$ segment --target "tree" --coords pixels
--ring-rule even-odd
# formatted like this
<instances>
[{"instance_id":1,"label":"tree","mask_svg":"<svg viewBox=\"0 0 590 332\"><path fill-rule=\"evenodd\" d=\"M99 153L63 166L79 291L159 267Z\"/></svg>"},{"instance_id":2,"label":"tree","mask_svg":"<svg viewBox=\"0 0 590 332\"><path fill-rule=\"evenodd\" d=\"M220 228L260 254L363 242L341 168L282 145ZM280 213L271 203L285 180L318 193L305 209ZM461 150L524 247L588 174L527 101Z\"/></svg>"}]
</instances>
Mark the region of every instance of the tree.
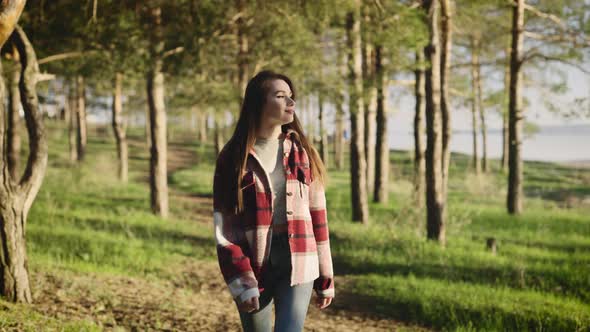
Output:
<instances>
[{"instance_id":1,"label":"tree","mask_svg":"<svg viewBox=\"0 0 590 332\"><path fill-rule=\"evenodd\" d=\"M443 147L441 115L441 62L438 23L440 8L437 0L426 0L421 3L426 14L426 23L428 27L429 35L428 45L424 48L425 58L429 63L425 71L426 121L427 144L426 151L426 195L427 217L427 238L445 244L445 229L446 205L443 187Z\"/></svg>"},{"instance_id":2,"label":"tree","mask_svg":"<svg viewBox=\"0 0 590 332\"><path fill-rule=\"evenodd\" d=\"M0 290L5 298L11 301L30 303L32 300L31 296L26 248L25 231L28 213L41 186L47 164L47 143L35 87L39 73L35 52L22 28L17 27L12 35L11 42L15 44L18 51L21 64L21 76L19 86L21 101L25 114L26 125L29 137L29 155L24 173L20 179L12 177L8 171L5 152L0 147L0 156L2 160L0 176L0 254L1 258L0 263ZM12 23L14 25L24 5L24 1L14 1L6 6L0 6L0 17L16 17ZM3 116L5 111L0 106L0 138L4 139ZM0 100L4 100L5 89L2 81L0 85ZM7 32L7 27L3 25L1 36ZM0 38L0 46L4 41L4 36Z\"/></svg>"},{"instance_id":3,"label":"tree","mask_svg":"<svg viewBox=\"0 0 590 332\"><path fill-rule=\"evenodd\" d=\"M414 72L415 79L414 88L415 100L414 128L413 132L414 138L414 195L416 203L420 207L424 206L425 184L425 144L423 139L424 127L425 101L425 85L424 52L418 50L415 57L416 61L416 66Z\"/></svg>"},{"instance_id":4,"label":"tree","mask_svg":"<svg viewBox=\"0 0 590 332\"><path fill-rule=\"evenodd\" d=\"M359 221L364 224L369 223L369 215L367 198L366 169L366 160L364 148L364 129L365 131L362 86L361 40L360 30L360 0L355 0L352 10L347 15L347 32L348 50L349 54L348 59L349 81L349 107L351 120L351 137L350 160L351 185L352 217L353 221Z\"/></svg>"}]
</instances>

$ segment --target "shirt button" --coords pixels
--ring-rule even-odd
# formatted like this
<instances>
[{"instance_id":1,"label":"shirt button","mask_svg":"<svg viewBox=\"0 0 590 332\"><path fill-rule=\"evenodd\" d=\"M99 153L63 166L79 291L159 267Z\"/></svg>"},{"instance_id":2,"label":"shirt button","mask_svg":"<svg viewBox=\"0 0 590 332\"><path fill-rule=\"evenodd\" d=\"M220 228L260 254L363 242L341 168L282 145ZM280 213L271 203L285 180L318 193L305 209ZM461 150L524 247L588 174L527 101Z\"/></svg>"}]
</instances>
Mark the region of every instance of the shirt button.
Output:
<instances>
[{"instance_id":1,"label":"shirt button","mask_svg":"<svg viewBox=\"0 0 590 332\"><path fill-rule=\"evenodd\" d=\"M288 157L289 153L287 152L285 152L284 155L286 157Z\"/></svg>"},{"instance_id":2,"label":"shirt button","mask_svg":"<svg viewBox=\"0 0 590 332\"><path fill-rule=\"evenodd\" d=\"M287 211L288 216L289 215L292 215L294 213L291 211Z\"/></svg>"},{"instance_id":3,"label":"shirt button","mask_svg":"<svg viewBox=\"0 0 590 332\"><path fill-rule=\"evenodd\" d=\"M293 193L291 192L287 192L287 196L292 196Z\"/></svg>"},{"instance_id":4,"label":"shirt button","mask_svg":"<svg viewBox=\"0 0 590 332\"><path fill-rule=\"evenodd\" d=\"M295 236L292 234L288 234L289 239L290 238L293 238Z\"/></svg>"},{"instance_id":5,"label":"shirt button","mask_svg":"<svg viewBox=\"0 0 590 332\"><path fill-rule=\"evenodd\" d=\"M290 170L287 170L286 173L288 175L292 174L291 173Z\"/></svg>"}]
</instances>

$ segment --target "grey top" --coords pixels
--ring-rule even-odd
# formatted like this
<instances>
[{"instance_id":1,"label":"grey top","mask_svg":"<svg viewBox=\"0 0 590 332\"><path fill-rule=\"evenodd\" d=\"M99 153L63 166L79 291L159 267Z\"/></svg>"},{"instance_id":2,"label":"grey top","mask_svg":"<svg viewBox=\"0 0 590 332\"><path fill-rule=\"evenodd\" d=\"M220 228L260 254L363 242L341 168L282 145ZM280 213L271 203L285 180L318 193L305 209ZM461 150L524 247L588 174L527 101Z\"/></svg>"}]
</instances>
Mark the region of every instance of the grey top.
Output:
<instances>
[{"instance_id":1,"label":"grey top","mask_svg":"<svg viewBox=\"0 0 590 332\"><path fill-rule=\"evenodd\" d=\"M282 165L283 145L284 138L271 138L267 139L263 138L256 138L254 149L261 162L264 169L269 175L274 196L273 199L273 209L272 224L287 224L286 207L286 183L285 172Z\"/></svg>"}]
</instances>

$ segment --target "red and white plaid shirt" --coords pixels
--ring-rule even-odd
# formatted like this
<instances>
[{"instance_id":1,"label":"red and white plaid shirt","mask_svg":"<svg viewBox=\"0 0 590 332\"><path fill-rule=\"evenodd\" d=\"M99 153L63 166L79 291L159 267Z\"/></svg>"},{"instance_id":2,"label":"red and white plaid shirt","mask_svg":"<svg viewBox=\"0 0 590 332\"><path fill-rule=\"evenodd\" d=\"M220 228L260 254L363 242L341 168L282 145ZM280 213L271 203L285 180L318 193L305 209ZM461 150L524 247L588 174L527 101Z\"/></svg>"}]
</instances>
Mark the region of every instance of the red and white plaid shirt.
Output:
<instances>
[{"instance_id":1,"label":"red and white plaid shirt","mask_svg":"<svg viewBox=\"0 0 590 332\"><path fill-rule=\"evenodd\" d=\"M272 232L273 194L269 176L252 147L249 154L246 169L241 186L243 195L244 211L238 214L226 211L223 207L223 200L231 186L228 181L235 181L229 171L233 165L227 165L227 152L223 149L217 159L214 180L214 225L219 267L233 297L244 301L253 296L259 296L265 287L264 272L268 264ZM325 193L321 181L313 181L308 154L298 141L298 133L292 129L288 129L287 133L282 133L284 154L282 159L286 180L286 196L287 230L290 246L292 270L290 280L292 286L298 284L314 281L314 288L318 297L334 297L334 284L327 218Z\"/></svg>"}]
</instances>

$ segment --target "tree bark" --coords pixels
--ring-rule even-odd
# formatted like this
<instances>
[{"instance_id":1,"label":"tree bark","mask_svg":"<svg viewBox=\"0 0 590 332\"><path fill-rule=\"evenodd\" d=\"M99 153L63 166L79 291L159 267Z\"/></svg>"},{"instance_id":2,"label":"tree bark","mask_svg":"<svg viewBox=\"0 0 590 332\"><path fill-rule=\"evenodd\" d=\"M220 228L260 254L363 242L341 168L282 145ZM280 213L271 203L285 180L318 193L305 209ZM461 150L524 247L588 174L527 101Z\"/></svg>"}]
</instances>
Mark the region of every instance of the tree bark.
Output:
<instances>
[{"instance_id":1,"label":"tree bark","mask_svg":"<svg viewBox=\"0 0 590 332\"><path fill-rule=\"evenodd\" d=\"M76 111L77 145L77 160L82 161L84 160L87 142L87 124L86 120L85 97L85 84L84 77L79 74L76 78L76 92L77 104Z\"/></svg>"},{"instance_id":2,"label":"tree bark","mask_svg":"<svg viewBox=\"0 0 590 332\"><path fill-rule=\"evenodd\" d=\"M13 179L17 179L20 161L21 141L19 133L20 123L20 116L19 112L21 103L20 98L19 84L20 76L20 69L18 64L12 73L9 86L8 110L7 133L7 142L6 146L7 150L7 161L10 174ZM19 61L18 52L14 48L13 56L15 63Z\"/></svg>"},{"instance_id":3,"label":"tree bark","mask_svg":"<svg viewBox=\"0 0 590 332\"><path fill-rule=\"evenodd\" d=\"M327 131L325 125L325 118L322 92L318 90L318 117L320 136L320 146L319 144L320 151L320 155L324 164L328 167L328 144Z\"/></svg>"},{"instance_id":4,"label":"tree bark","mask_svg":"<svg viewBox=\"0 0 590 332\"><path fill-rule=\"evenodd\" d=\"M355 0L353 10L347 14L347 38L349 55L348 59L349 79L349 107L351 122L350 173L351 171L351 191L352 217L353 221L359 221L364 224L368 224L369 220L366 175L366 158L364 148L364 133L365 129L363 103L362 88L361 38L360 31L360 0Z\"/></svg>"},{"instance_id":5,"label":"tree bark","mask_svg":"<svg viewBox=\"0 0 590 332\"><path fill-rule=\"evenodd\" d=\"M442 47L440 51L440 78L441 82L440 84L442 131L442 185L443 199L446 200L447 193L450 161L451 156L450 145L452 129L449 95L449 84L452 44L452 25L451 0L440 0L441 8L441 35Z\"/></svg>"},{"instance_id":6,"label":"tree bark","mask_svg":"<svg viewBox=\"0 0 590 332\"><path fill-rule=\"evenodd\" d=\"M70 156L70 161L74 162L78 160L77 139L76 141L77 131L77 100L75 96L74 88L71 83L67 85L69 85L67 95L67 103L66 101L67 108L66 112L68 128L68 137Z\"/></svg>"},{"instance_id":7,"label":"tree bark","mask_svg":"<svg viewBox=\"0 0 590 332\"><path fill-rule=\"evenodd\" d=\"M215 142L215 148L216 156L219 155L224 144L223 139L223 135L220 121L219 116L220 115L216 114L214 116L214 122L215 126L214 130Z\"/></svg>"},{"instance_id":8,"label":"tree bark","mask_svg":"<svg viewBox=\"0 0 590 332\"><path fill-rule=\"evenodd\" d=\"M508 131L509 133L508 124L509 105L510 85L510 61L508 61L510 54L510 48L507 48L506 53L506 63L504 77L505 97L505 101L503 106L502 117L502 150L501 169L504 173L508 168L508 160L509 142Z\"/></svg>"},{"instance_id":9,"label":"tree bark","mask_svg":"<svg viewBox=\"0 0 590 332\"><path fill-rule=\"evenodd\" d=\"M118 175L121 182L126 183L128 180L128 146L126 136L125 124L123 123L122 112L122 88L123 74L118 72L115 75L113 96L112 115L112 126L116 141L117 149L117 153L119 164Z\"/></svg>"},{"instance_id":10,"label":"tree bark","mask_svg":"<svg viewBox=\"0 0 590 332\"><path fill-rule=\"evenodd\" d=\"M424 132L425 95L425 81L423 65L424 67L424 53L418 51L416 54L416 61L417 67L414 72L415 76L415 95L416 101L415 105L414 128L414 199L418 207L422 207L424 205L425 197L425 159L424 155L425 151Z\"/></svg>"},{"instance_id":11,"label":"tree bark","mask_svg":"<svg viewBox=\"0 0 590 332\"><path fill-rule=\"evenodd\" d=\"M150 14L153 25L152 35L150 42L150 50L152 62L147 74L147 91L149 110L150 132L150 188L151 208L154 213L166 219L169 214L167 172L167 124L165 104L164 100L165 92L162 54L164 47L163 33L161 23L162 20L160 7L150 8Z\"/></svg>"},{"instance_id":12,"label":"tree bark","mask_svg":"<svg viewBox=\"0 0 590 332\"><path fill-rule=\"evenodd\" d=\"M479 73L478 69L479 63L479 58L477 50L477 41L472 38L471 43L471 63L472 93L471 97L472 115L472 134L473 146L472 161L475 173L480 175L481 171L481 164L480 159L478 153L478 129L479 131L478 116L479 108L480 106L477 86L479 81Z\"/></svg>"},{"instance_id":13,"label":"tree bark","mask_svg":"<svg viewBox=\"0 0 590 332\"><path fill-rule=\"evenodd\" d=\"M207 123L208 119L208 112L205 110L199 110L198 114L199 114L198 122L199 134L198 132L199 141L202 143L206 143L208 140L208 127Z\"/></svg>"},{"instance_id":14,"label":"tree bark","mask_svg":"<svg viewBox=\"0 0 590 332\"><path fill-rule=\"evenodd\" d=\"M478 60L478 63L476 67L477 77L476 83L477 101L480 119L480 127L482 147L482 168L483 172L488 172L487 147L487 130L485 118L485 111L483 103L483 97L481 75L481 65Z\"/></svg>"},{"instance_id":15,"label":"tree bark","mask_svg":"<svg viewBox=\"0 0 590 332\"><path fill-rule=\"evenodd\" d=\"M372 47L369 43L363 42L362 53L362 65L363 85L364 89L363 98L365 130L364 140L367 166L367 193L374 193L374 190L376 166L375 159L376 152L375 148L376 140L376 122L377 94L375 78L374 59L374 53Z\"/></svg>"},{"instance_id":16,"label":"tree bark","mask_svg":"<svg viewBox=\"0 0 590 332\"><path fill-rule=\"evenodd\" d=\"M9 1L0 1L0 47L3 45L12 33L17 22L25 6L26 0L13 0Z\"/></svg>"},{"instance_id":17,"label":"tree bark","mask_svg":"<svg viewBox=\"0 0 590 332\"><path fill-rule=\"evenodd\" d=\"M507 199L507 209L510 214L520 214L522 211L522 189L523 169L521 152L522 136L522 114L521 77L522 54L523 40L524 18L524 0L514 0L512 23L512 35L510 65L510 83L509 106L509 156L508 160L509 166Z\"/></svg>"},{"instance_id":18,"label":"tree bark","mask_svg":"<svg viewBox=\"0 0 590 332\"><path fill-rule=\"evenodd\" d=\"M335 121L334 144L334 161L335 165L338 170L342 170L344 167L344 139L343 135L344 129L344 104L345 92L342 88L338 93L338 97L335 103L336 112L335 113ZM346 76L346 67L344 64L344 54L339 53L337 59L337 70L341 73L343 77Z\"/></svg>"},{"instance_id":19,"label":"tree bark","mask_svg":"<svg viewBox=\"0 0 590 332\"><path fill-rule=\"evenodd\" d=\"M13 34L13 39L19 54L21 65L21 78L19 84L20 96L25 115L25 119L29 140L29 155L24 173L20 179L13 179L8 173L7 163L2 162L0 176L0 290L4 298L10 301L28 303L32 301L29 278L27 253L25 240L27 216L31 206L41 186L47 164L47 146L46 137L39 108L35 85L39 70L34 51L23 30L17 26ZM5 92L3 81L0 78L0 100L4 100ZM4 136L3 127L0 124L0 135ZM2 160L6 159L4 152L0 149ZM1 114L5 112L0 105Z\"/></svg>"},{"instance_id":20,"label":"tree bark","mask_svg":"<svg viewBox=\"0 0 590 332\"><path fill-rule=\"evenodd\" d=\"M389 202L389 176L390 160L388 138L388 124L387 91L388 81L383 64L383 48L380 44L375 47L375 58L376 96L377 97L376 104L376 140L375 148L376 154L375 167L374 202L385 203ZM371 144L368 148L372 150Z\"/></svg>"},{"instance_id":21,"label":"tree bark","mask_svg":"<svg viewBox=\"0 0 590 332\"><path fill-rule=\"evenodd\" d=\"M445 219L446 215L443 188L443 169L442 165L443 153L442 149L441 96L441 61L439 45L438 19L439 13L438 0L424 0L423 5L427 15L427 23L429 31L429 42L425 49L425 59L430 62L430 66L426 68L425 77L426 107L425 111L426 117L427 138L426 159L426 193L427 215L427 239L435 240L444 245L445 241Z\"/></svg>"}]
</instances>

